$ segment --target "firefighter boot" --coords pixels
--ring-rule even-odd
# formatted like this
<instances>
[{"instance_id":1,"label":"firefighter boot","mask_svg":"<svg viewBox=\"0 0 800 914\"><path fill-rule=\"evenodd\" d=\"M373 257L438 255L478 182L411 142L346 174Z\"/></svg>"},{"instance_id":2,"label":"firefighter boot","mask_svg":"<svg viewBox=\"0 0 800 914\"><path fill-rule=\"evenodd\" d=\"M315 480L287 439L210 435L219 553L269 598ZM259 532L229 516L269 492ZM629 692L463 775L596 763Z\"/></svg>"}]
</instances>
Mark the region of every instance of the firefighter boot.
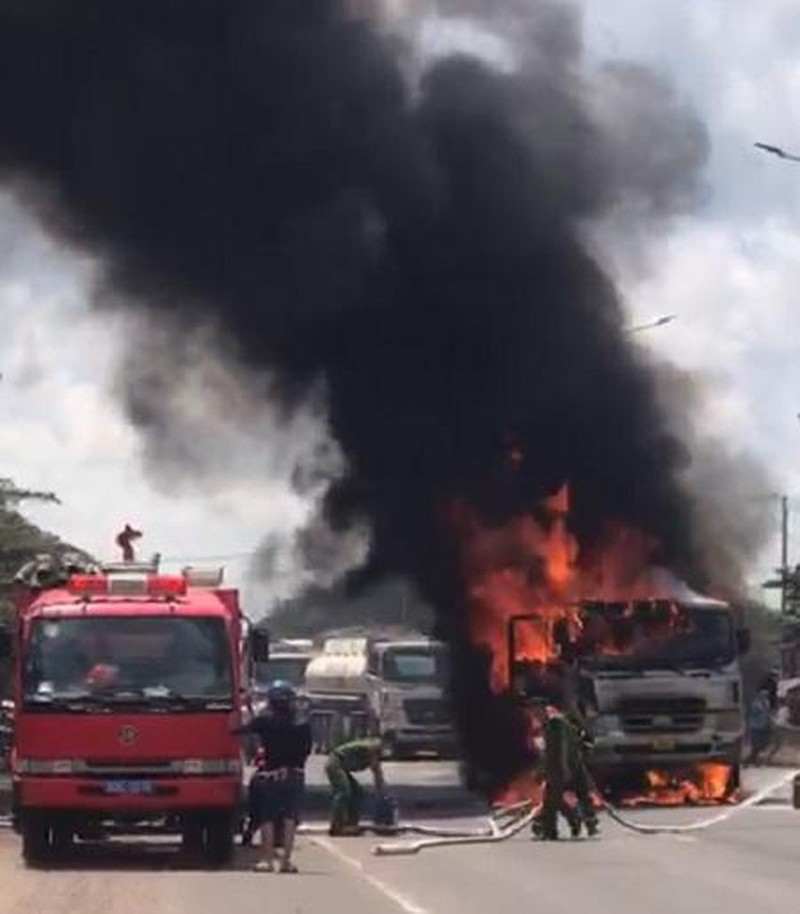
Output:
<instances>
[{"instance_id":1,"label":"firefighter boot","mask_svg":"<svg viewBox=\"0 0 800 914\"><path fill-rule=\"evenodd\" d=\"M536 840L558 840L557 828L551 827L545 827L541 820L537 818L531 823L531 829L532 837Z\"/></svg>"}]
</instances>

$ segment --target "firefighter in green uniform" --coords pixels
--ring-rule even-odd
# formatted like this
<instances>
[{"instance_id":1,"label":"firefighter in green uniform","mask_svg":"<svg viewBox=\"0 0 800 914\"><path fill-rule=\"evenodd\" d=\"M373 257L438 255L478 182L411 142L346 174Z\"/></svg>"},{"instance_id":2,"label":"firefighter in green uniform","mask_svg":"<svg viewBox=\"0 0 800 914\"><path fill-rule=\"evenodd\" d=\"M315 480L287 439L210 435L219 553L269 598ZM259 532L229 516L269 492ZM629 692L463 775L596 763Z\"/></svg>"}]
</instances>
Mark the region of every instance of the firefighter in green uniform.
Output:
<instances>
[{"instance_id":1,"label":"firefighter in green uniform","mask_svg":"<svg viewBox=\"0 0 800 914\"><path fill-rule=\"evenodd\" d=\"M376 790L380 796L384 794L385 785L381 763L381 740L374 738L364 738L345 742L334 749L330 755L326 764L326 774L332 789L332 797L330 831L330 835L351 835L359 833L359 822L364 790L352 774L369 769L372 773Z\"/></svg>"},{"instance_id":2,"label":"firefighter in green uniform","mask_svg":"<svg viewBox=\"0 0 800 914\"><path fill-rule=\"evenodd\" d=\"M562 814L567 820L572 837L578 838L584 825L589 836L598 834L598 825L591 798L590 783L586 761L586 754L592 742L578 709L572 707L567 715L549 704L544 711L544 765L545 787L541 811L532 824L533 835L543 840L558 840L558 814ZM577 809L566 802L565 793L569 789L576 795Z\"/></svg>"}]
</instances>

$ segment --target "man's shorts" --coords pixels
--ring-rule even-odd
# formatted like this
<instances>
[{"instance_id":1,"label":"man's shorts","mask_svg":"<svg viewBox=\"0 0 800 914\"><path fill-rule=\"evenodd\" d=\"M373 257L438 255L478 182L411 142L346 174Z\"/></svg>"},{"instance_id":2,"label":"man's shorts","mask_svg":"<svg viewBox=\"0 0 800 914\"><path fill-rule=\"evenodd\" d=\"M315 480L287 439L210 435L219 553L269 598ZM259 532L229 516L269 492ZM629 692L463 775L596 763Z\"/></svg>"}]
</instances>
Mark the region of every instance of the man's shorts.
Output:
<instances>
[{"instance_id":1,"label":"man's shorts","mask_svg":"<svg viewBox=\"0 0 800 914\"><path fill-rule=\"evenodd\" d=\"M276 823L286 819L299 821L304 791L304 775L299 772L291 772L283 779L272 778L263 774L256 774L251 785L253 809L255 824Z\"/></svg>"}]
</instances>

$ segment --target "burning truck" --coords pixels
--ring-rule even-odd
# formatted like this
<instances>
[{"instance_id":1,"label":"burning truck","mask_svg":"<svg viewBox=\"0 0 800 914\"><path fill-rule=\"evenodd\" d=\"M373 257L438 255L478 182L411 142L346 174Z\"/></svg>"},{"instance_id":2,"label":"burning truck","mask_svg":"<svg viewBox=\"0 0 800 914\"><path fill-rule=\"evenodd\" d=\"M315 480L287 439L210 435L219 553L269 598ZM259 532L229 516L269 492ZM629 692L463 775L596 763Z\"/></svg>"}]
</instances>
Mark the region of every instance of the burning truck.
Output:
<instances>
[{"instance_id":1,"label":"burning truck","mask_svg":"<svg viewBox=\"0 0 800 914\"><path fill-rule=\"evenodd\" d=\"M491 651L493 690L510 695L529 717L534 747L538 723L533 707L555 695L565 696L583 712L595 743L591 767L596 782L603 791L626 802L711 803L732 799L739 789L744 727L740 657L749 647L749 632L738 625L736 609L725 602L698 594L665 569L644 565L646 555L630 535L612 537L602 558L579 556L567 525L568 489L546 503L542 525L530 517L514 528L488 532L473 526L470 554L473 637ZM519 798L536 789L528 774L512 780L503 797Z\"/></svg>"},{"instance_id":2,"label":"burning truck","mask_svg":"<svg viewBox=\"0 0 800 914\"><path fill-rule=\"evenodd\" d=\"M447 643L453 710L468 783L491 796L531 767L525 715L512 689L507 627L512 617L534 613L542 624L519 626L519 654L525 661L575 668L595 691L599 748L637 748L628 760L662 766L679 747L724 740L680 755L690 767L720 756L736 769L736 746L726 755L738 708L735 651L690 654L666 637L663 656L643 653L617 637L569 662L565 656L593 626L581 608L599 602L631 629L630 605L662 598L658 611L678 615L727 642L726 610L653 589L652 567L668 567L698 590L733 599L766 531L746 497L767 488L759 473L693 419L694 378L655 360L630 334L613 251L629 251L632 238L655 236L704 198L709 135L678 91L639 63L588 54L578 5L547 2L435 5L391 35L342 2L83 2L4 4L0 13L0 161L4 181L58 242L97 263L91 299L99 310L127 317L119 389L132 424L142 436L149 468L170 480L194 471L203 483L232 476L218 449L197 442L230 442L231 421L249 429L264 400L286 419L318 417L342 459L337 473L316 453L309 467L329 484L319 506L333 531L369 530L368 558L347 583L364 587L386 576L407 578L436 614L435 637ZM422 35L461 33L462 14L504 52L497 60ZM574 512L538 506L566 480L574 487ZM242 385L210 384L205 357L231 368ZM260 435L253 454L268 460Z\"/></svg>"}]
</instances>

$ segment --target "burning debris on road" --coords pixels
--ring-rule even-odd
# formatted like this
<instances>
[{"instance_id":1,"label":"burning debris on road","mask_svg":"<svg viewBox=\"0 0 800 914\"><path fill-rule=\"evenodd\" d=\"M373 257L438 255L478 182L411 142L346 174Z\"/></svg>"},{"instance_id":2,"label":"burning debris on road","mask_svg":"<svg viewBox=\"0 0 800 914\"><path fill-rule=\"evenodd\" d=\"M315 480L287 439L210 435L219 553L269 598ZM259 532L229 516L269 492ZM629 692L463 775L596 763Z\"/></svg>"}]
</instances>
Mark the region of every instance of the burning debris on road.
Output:
<instances>
[{"instance_id":1,"label":"burning debris on road","mask_svg":"<svg viewBox=\"0 0 800 914\"><path fill-rule=\"evenodd\" d=\"M326 515L335 529L366 522L372 542L363 580L393 574L409 577L437 612L438 632L453 649L453 691L470 784L492 794L530 764L524 714L495 684L506 675L496 627L509 612L563 604L576 566L587 589L621 577L633 586L649 560L672 569L696 587L710 585L707 545L698 534L698 502L684 480L691 456L660 401L656 375L625 331L626 314L592 237L596 226L624 225L638 232L692 206L708 146L705 131L672 90L652 73L630 63L589 64L584 58L579 15L570 5L547 1L448 4L427 22L447 36L449 16L465 16L507 50L501 66L468 49L425 58L412 37L386 34L335 0L72 0L1 0L0 5L0 169L60 238L99 257L96 304L141 315L156 326L212 327L244 366L269 373L272 402L291 413L322 380L330 431L346 462L327 494ZM164 436L163 390L183 382L176 345L153 350L144 371L140 342L123 372L130 412L143 435ZM541 526L540 504L570 483L571 515Z\"/></svg>"}]
</instances>

